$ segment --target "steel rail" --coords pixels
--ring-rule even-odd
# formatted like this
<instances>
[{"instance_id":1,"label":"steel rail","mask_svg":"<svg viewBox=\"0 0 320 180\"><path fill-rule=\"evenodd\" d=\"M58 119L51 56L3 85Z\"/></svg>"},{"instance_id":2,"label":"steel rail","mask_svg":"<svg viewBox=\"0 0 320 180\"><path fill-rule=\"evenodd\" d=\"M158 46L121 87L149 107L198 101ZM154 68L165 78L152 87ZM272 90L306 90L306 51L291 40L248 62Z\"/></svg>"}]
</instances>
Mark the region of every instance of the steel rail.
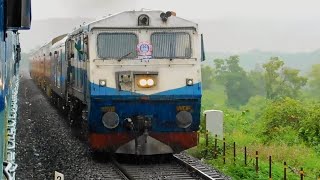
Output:
<instances>
[{"instance_id":1,"label":"steel rail","mask_svg":"<svg viewBox=\"0 0 320 180\"><path fill-rule=\"evenodd\" d=\"M120 176L122 176L124 179L129 180L135 180L127 171L121 164L117 162L115 158L112 156L110 156L110 157L112 163L116 168L116 169Z\"/></svg>"},{"instance_id":2,"label":"steel rail","mask_svg":"<svg viewBox=\"0 0 320 180\"><path fill-rule=\"evenodd\" d=\"M194 173L202 179L207 180L222 180L227 179L219 172L204 164L199 160L195 158L189 156L182 153L180 154L174 154L173 156L176 161L181 165L185 167L190 171L193 173Z\"/></svg>"}]
</instances>

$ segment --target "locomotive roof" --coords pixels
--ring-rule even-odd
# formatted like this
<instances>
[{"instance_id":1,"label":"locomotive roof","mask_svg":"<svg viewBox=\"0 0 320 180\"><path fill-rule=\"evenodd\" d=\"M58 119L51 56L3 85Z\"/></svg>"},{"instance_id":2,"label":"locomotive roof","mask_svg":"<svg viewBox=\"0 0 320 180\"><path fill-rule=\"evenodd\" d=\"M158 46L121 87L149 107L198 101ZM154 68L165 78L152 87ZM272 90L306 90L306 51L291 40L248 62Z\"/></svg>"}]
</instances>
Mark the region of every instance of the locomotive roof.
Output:
<instances>
[{"instance_id":1,"label":"locomotive roof","mask_svg":"<svg viewBox=\"0 0 320 180\"><path fill-rule=\"evenodd\" d=\"M184 27L193 28L197 31L198 29L198 25L191 21L175 16L169 17L167 21L163 22L159 15L164 11L156 11L126 11L103 18L83 25L75 30L69 34L65 34L54 38L50 41L44 45L38 50L33 54L41 53L48 50L52 46L56 43L56 46L66 40L68 36L71 36L85 31L89 31L96 28L98 29L117 28L121 29L122 28L180 28ZM138 17L144 14L149 17L149 26L138 26Z\"/></svg>"},{"instance_id":2,"label":"locomotive roof","mask_svg":"<svg viewBox=\"0 0 320 180\"><path fill-rule=\"evenodd\" d=\"M198 27L199 26L195 23L176 16L172 16L168 18L167 22L163 22L159 15L164 11L125 11L120 13L106 17L103 18L84 25L72 32L71 35L76 34L83 31L89 31L96 28L100 29L101 28L107 29L108 28L174 28L187 27L194 28L196 31ZM143 14L149 16L150 22L149 26L138 26L138 17Z\"/></svg>"}]
</instances>

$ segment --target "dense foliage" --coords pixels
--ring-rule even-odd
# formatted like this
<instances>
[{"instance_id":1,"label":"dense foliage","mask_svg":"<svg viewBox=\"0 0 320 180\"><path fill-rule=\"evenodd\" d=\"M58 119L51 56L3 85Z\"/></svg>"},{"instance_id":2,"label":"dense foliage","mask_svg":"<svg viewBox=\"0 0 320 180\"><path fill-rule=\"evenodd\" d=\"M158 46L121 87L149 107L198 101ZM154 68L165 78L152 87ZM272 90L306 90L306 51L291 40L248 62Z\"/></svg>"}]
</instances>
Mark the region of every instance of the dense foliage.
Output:
<instances>
[{"instance_id":1,"label":"dense foliage","mask_svg":"<svg viewBox=\"0 0 320 180\"><path fill-rule=\"evenodd\" d=\"M309 73L301 75L300 70L286 67L284 61L277 57L272 57L269 61L262 65L257 65L253 71L247 72L239 65L240 59L238 56L232 56L226 59L218 59L214 60L214 67L204 66L202 76L204 93L202 103L203 109L218 109L224 111L224 129L225 135L231 142L235 141L241 146L259 149L265 157L271 155L275 156L278 163L275 168L280 178L281 176L281 165L282 161L289 161L294 168L305 167L309 174L315 175L320 173L320 64L314 64ZM221 161L213 160L215 165L220 167L224 172L228 173L236 179L247 179L258 178L267 179L256 175L252 169L247 169L240 166L222 166ZM195 153L196 156L203 157L203 143ZM262 164L267 164L267 159L262 160Z\"/></svg>"}]
</instances>

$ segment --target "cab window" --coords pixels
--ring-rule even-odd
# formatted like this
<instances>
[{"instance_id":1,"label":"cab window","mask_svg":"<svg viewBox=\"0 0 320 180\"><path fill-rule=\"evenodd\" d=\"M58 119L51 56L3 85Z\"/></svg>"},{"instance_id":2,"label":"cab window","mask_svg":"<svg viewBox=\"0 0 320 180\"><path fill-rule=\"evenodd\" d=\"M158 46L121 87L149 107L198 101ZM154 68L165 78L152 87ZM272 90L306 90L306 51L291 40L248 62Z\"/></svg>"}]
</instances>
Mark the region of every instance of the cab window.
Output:
<instances>
[{"instance_id":1,"label":"cab window","mask_svg":"<svg viewBox=\"0 0 320 180\"><path fill-rule=\"evenodd\" d=\"M156 32L158 33L153 33L151 36L151 42L153 46L153 57L156 58L190 58L191 56L191 43L190 36L188 33L182 32Z\"/></svg>"},{"instance_id":2,"label":"cab window","mask_svg":"<svg viewBox=\"0 0 320 180\"><path fill-rule=\"evenodd\" d=\"M100 33L97 38L97 47L98 55L100 58L107 59L115 59L120 58L124 56L126 56L126 58L135 58L137 57L136 46L138 43L138 39L136 35L132 33Z\"/></svg>"}]
</instances>

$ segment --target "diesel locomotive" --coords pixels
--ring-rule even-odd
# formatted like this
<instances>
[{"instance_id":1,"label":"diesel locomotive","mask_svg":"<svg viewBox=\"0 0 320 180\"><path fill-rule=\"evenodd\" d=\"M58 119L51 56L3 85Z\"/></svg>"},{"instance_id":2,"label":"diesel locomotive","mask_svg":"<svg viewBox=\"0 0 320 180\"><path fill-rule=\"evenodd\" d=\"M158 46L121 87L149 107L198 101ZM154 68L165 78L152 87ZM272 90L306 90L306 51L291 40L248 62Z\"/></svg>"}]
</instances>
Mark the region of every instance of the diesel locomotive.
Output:
<instances>
[{"instance_id":1,"label":"diesel locomotive","mask_svg":"<svg viewBox=\"0 0 320 180\"><path fill-rule=\"evenodd\" d=\"M34 53L30 60L31 65L30 74L33 79L62 110L67 112L70 123L75 125L81 121L86 122L90 147L94 150L126 154L149 155L158 154L177 153L197 145L197 132L200 123L201 89L201 62L204 58L202 37L199 33L197 24L176 16L175 12L147 11L125 11L78 27L73 32L56 37Z\"/></svg>"}]
</instances>

